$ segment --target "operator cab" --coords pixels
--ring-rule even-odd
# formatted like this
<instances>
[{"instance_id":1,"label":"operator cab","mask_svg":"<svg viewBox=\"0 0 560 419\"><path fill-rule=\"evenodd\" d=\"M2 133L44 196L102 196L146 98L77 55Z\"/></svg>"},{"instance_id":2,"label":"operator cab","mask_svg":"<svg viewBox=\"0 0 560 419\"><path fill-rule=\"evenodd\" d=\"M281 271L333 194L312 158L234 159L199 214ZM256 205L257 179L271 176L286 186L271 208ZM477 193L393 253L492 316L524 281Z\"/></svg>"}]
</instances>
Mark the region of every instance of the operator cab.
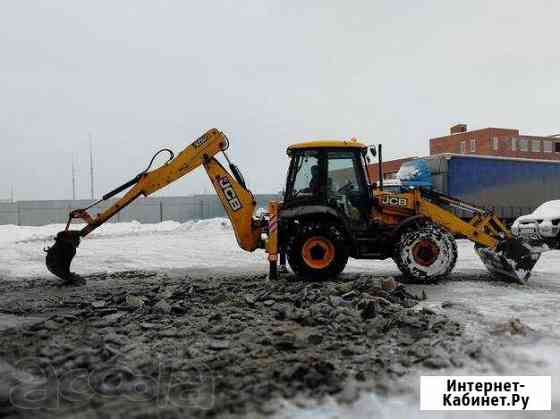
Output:
<instances>
[{"instance_id":1,"label":"operator cab","mask_svg":"<svg viewBox=\"0 0 560 419\"><path fill-rule=\"evenodd\" d=\"M284 208L291 208L303 206L318 206L327 207L334 210L352 226L357 227L367 225L369 212L371 204L371 191L367 168L366 156L368 149L366 145L360 143L355 140L349 141L319 141L309 142L293 145L288 148L287 152L291 159L284 199Z\"/></svg>"}]
</instances>

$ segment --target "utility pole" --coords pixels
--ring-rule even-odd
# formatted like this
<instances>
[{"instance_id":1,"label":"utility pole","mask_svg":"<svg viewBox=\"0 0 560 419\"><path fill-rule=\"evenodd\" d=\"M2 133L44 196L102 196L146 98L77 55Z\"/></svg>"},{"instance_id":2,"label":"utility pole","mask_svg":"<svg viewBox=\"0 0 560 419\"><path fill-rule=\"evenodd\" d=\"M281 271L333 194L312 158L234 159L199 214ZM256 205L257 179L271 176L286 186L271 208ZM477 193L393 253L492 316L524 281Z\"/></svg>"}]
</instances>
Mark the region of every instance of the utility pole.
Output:
<instances>
[{"instance_id":1,"label":"utility pole","mask_svg":"<svg viewBox=\"0 0 560 419\"><path fill-rule=\"evenodd\" d=\"M94 177L93 158L93 154L92 137L91 133L88 133L89 141L90 161L90 197L93 201L94 199Z\"/></svg>"},{"instance_id":2,"label":"utility pole","mask_svg":"<svg viewBox=\"0 0 560 419\"><path fill-rule=\"evenodd\" d=\"M75 169L74 158L74 154L72 154L72 199L75 200L76 200L76 188Z\"/></svg>"},{"instance_id":3,"label":"utility pole","mask_svg":"<svg viewBox=\"0 0 560 419\"><path fill-rule=\"evenodd\" d=\"M12 203L16 202L14 200L14 189L13 185L11 185L10 198L10 202Z\"/></svg>"}]
</instances>

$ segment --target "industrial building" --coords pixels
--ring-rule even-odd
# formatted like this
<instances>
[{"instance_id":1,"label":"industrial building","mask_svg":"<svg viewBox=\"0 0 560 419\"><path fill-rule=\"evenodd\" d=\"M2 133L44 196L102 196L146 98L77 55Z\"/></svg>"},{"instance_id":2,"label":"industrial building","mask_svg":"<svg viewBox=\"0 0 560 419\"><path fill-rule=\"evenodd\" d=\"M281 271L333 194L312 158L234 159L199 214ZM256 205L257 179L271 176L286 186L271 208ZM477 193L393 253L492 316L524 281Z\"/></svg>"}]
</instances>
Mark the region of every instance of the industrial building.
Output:
<instances>
[{"instance_id":1,"label":"industrial building","mask_svg":"<svg viewBox=\"0 0 560 419\"><path fill-rule=\"evenodd\" d=\"M458 124L451 127L449 135L430 139L430 155L446 153L508 157L547 160L560 160L560 138L528 135L520 135L519 129L487 128L469 131L466 124Z\"/></svg>"},{"instance_id":2,"label":"industrial building","mask_svg":"<svg viewBox=\"0 0 560 419\"><path fill-rule=\"evenodd\" d=\"M549 160L560 161L560 135L546 136L522 135L518 129L500 128L486 128L468 131L467 125L462 123L451 126L449 135L429 139L430 151L430 156L445 154L476 155L481 156L495 156L509 158L518 158L534 160ZM384 179L394 179L402 163L417 157L408 157L400 159L387 161L383 164ZM369 169L374 180L377 181L379 172L377 164L372 164Z\"/></svg>"}]
</instances>

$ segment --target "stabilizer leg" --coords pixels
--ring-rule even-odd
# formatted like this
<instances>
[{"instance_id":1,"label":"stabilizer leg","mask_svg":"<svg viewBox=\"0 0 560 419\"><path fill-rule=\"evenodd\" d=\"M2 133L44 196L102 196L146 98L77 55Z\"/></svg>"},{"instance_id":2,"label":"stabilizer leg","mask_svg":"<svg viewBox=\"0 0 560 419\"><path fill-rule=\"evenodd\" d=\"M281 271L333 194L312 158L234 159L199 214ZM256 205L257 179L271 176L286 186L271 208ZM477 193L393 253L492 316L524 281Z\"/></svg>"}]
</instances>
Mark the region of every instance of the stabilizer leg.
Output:
<instances>
[{"instance_id":1,"label":"stabilizer leg","mask_svg":"<svg viewBox=\"0 0 560 419\"><path fill-rule=\"evenodd\" d=\"M277 261L271 261L273 260L269 261L269 280L277 280L278 278L278 272L277 265Z\"/></svg>"}]
</instances>

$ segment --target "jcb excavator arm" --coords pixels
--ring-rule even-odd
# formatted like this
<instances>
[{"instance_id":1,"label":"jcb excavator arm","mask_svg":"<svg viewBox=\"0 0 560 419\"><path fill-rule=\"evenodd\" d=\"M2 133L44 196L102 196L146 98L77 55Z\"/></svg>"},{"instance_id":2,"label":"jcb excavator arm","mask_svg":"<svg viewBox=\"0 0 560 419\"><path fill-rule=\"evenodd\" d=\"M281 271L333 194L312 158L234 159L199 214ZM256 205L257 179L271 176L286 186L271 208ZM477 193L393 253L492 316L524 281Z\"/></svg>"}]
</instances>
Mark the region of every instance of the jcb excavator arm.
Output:
<instances>
[{"instance_id":1,"label":"jcb excavator arm","mask_svg":"<svg viewBox=\"0 0 560 419\"><path fill-rule=\"evenodd\" d=\"M251 251L263 246L260 242L262 227L261 222L252 218L256 204L253 195L246 187L243 179L236 166L230 163L225 152L229 145L227 137L216 129L211 129L187 147L175 157L169 149L163 149L171 154L170 160L155 170L149 170L155 156L147 169L128 182L105 195L87 208L71 211L66 229L57 234L55 244L47 250L47 268L55 275L65 280L72 280L74 275L70 271L70 265L80 240L112 217L140 196L148 196L172 183L202 165L206 170L214 188L230 219L239 245L244 250ZM128 192L110 207L93 218L87 210L129 188ZM213 156L223 151L232 173L228 172ZM87 225L80 230L69 230L72 219L83 219Z\"/></svg>"}]
</instances>

